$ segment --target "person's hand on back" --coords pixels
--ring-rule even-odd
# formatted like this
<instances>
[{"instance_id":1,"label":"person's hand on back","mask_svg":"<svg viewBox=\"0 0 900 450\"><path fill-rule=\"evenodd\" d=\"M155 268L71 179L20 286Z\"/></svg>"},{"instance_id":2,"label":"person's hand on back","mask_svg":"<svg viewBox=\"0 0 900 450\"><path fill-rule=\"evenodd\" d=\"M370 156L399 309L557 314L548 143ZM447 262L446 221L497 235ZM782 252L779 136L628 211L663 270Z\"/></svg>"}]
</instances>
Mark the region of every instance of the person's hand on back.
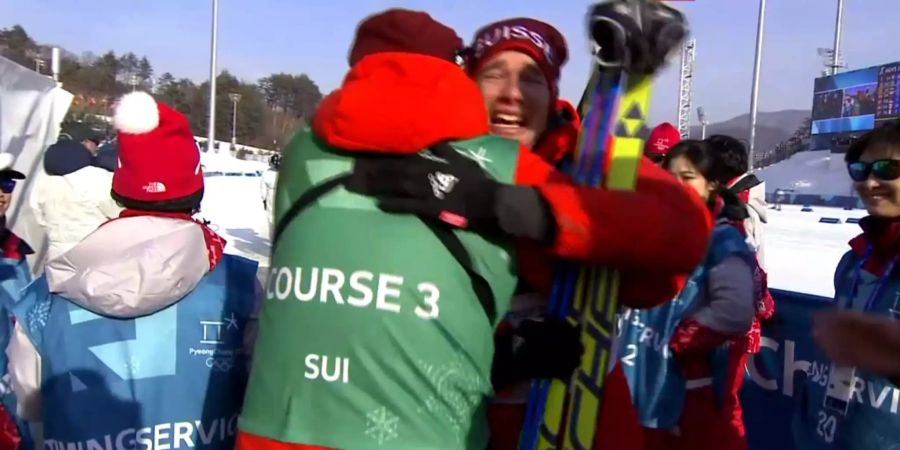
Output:
<instances>
[{"instance_id":1,"label":"person's hand on back","mask_svg":"<svg viewBox=\"0 0 900 450\"><path fill-rule=\"evenodd\" d=\"M398 156L376 156L356 159L351 179L347 182L347 188L354 192L375 197L380 208L388 212L415 214L427 219L438 220L455 227L493 233L498 228L494 205L501 185L487 174L476 161L464 156L447 144L438 144L425 154Z\"/></svg>"},{"instance_id":2,"label":"person's hand on back","mask_svg":"<svg viewBox=\"0 0 900 450\"><path fill-rule=\"evenodd\" d=\"M813 335L816 341L828 357L838 364L852 366L886 377L896 383L900 378L900 322L889 318L856 312L842 311L827 311L817 315L814 320Z\"/></svg>"}]
</instances>

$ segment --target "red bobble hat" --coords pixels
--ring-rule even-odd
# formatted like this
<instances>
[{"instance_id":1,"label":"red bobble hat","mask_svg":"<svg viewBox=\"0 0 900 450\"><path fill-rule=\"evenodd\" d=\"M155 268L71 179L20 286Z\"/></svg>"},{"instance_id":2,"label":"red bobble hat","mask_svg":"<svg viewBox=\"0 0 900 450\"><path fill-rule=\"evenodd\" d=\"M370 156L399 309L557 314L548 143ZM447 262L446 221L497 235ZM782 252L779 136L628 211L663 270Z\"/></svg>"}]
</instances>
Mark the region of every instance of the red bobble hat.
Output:
<instances>
[{"instance_id":1,"label":"red bobble hat","mask_svg":"<svg viewBox=\"0 0 900 450\"><path fill-rule=\"evenodd\" d=\"M552 94L555 99L558 95L558 84L562 68L568 57L568 53L566 41L562 34L550 24L529 18L514 18L492 23L478 30L475 34L474 41L470 47L471 57L469 68L471 74L475 74L495 55L501 52L511 50L522 52L534 59L544 74L552 90Z\"/></svg>"},{"instance_id":2,"label":"red bobble hat","mask_svg":"<svg viewBox=\"0 0 900 450\"><path fill-rule=\"evenodd\" d=\"M116 105L114 123L118 133L118 160L112 183L112 196L128 208L169 211L190 210L198 207L203 194L204 182L200 162L200 154L187 118L167 105L156 102L150 94L143 92L134 92L124 96Z\"/></svg>"},{"instance_id":3,"label":"red bobble hat","mask_svg":"<svg viewBox=\"0 0 900 450\"><path fill-rule=\"evenodd\" d=\"M349 62L351 67L364 57L375 53L388 52L401 52L422 54L453 62L464 47L463 41L454 30L435 20L428 13L399 9L391 9L384 12L371 16L360 23L357 29L356 36L349 55Z\"/></svg>"},{"instance_id":4,"label":"red bobble hat","mask_svg":"<svg viewBox=\"0 0 900 450\"><path fill-rule=\"evenodd\" d=\"M649 137L645 143L645 154L648 156L664 157L673 147L681 141L681 135L675 126L668 122L664 122L653 129Z\"/></svg>"}]
</instances>

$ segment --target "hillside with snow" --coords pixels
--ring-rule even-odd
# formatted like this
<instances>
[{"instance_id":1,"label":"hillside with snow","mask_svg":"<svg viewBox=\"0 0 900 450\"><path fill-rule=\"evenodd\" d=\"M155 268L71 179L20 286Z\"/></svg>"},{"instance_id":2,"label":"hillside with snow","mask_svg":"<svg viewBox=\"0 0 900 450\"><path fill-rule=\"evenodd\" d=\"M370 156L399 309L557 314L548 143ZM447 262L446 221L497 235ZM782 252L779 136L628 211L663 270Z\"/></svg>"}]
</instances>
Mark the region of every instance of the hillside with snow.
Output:
<instances>
[{"instance_id":1,"label":"hillside with snow","mask_svg":"<svg viewBox=\"0 0 900 450\"><path fill-rule=\"evenodd\" d=\"M820 204L845 205L840 201L854 203L856 202L851 182L845 167L842 154L833 154L827 151L804 151L795 154L790 158L754 172L761 180L765 181L767 194L774 194L776 190L792 190L792 196L797 200L793 203L811 204Z\"/></svg>"},{"instance_id":2,"label":"hillside with snow","mask_svg":"<svg viewBox=\"0 0 900 450\"><path fill-rule=\"evenodd\" d=\"M782 111L759 112L757 117L756 142L756 148L774 148L792 136L810 114L810 110L784 110ZM712 123L707 126L707 136L718 134L729 135L749 143L749 114L743 114L727 120ZM701 136L701 127L696 125L691 127L691 136Z\"/></svg>"}]
</instances>

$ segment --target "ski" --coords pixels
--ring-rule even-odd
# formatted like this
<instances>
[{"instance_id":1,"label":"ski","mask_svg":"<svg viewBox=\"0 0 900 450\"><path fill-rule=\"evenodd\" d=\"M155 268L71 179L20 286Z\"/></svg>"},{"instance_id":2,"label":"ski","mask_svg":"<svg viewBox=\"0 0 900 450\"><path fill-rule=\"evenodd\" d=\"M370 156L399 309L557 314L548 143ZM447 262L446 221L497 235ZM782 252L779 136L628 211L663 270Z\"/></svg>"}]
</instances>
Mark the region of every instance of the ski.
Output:
<instances>
[{"instance_id":1,"label":"ski","mask_svg":"<svg viewBox=\"0 0 900 450\"><path fill-rule=\"evenodd\" d=\"M567 320L579 327L585 352L580 366L568 383L560 380L536 380L531 388L519 450L592 450L598 420L602 407L604 383L611 363L618 307L618 272L611 268L584 266L562 261L558 266L548 308L548 316ZM625 63L612 67L598 55L598 62L579 105L582 121L578 144L569 173L577 183L602 189L634 190L645 141L649 134L647 120L651 94L653 70L631 70ZM628 29L615 22L629 16L618 15L598 17L596 12L604 10L602 4L594 6L588 18L592 37L598 42L606 35L597 32L597 24L621 31L617 43L595 42L596 48L620 55L628 54ZM641 7L656 0L614 0L615 7L638 16ZM623 47L610 50L610 45Z\"/></svg>"},{"instance_id":2,"label":"ski","mask_svg":"<svg viewBox=\"0 0 900 450\"><path fill-rule=\"evenodd\" d=\"M592 77L588 94L579 108L582 112L582 129L570 173L578 184L587 184L592 177L595 168L605 164L607 142L603 137L608 135L613 126L612 121L617 100L615 94L621 87L621 74L617 72L604 72L596 71ZM564 408L568 390L567 384L559 380L542 379L535 381L530 394L520 449L525 450L557 448L556 444L559 430L564 421ZM576 265L569 262L559 262L547 314L552 317L567 319L574 323L581 323L572 304L582 298L587 274ZM591 143L595 146L593 152L590 147Z\"/></svg>"}]
</instances>

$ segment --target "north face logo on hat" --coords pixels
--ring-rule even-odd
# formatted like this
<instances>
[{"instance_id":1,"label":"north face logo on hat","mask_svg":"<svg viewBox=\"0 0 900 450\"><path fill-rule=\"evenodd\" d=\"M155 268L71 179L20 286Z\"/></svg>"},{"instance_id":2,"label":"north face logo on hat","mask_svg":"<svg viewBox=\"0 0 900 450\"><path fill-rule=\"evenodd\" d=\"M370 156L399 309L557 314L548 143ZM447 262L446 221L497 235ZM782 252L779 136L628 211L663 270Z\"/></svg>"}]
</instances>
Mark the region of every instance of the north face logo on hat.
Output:
<instances>
[{"instance_id":1,"label":"north face logo on hat","mask_svg":"<svg viewBox=\"0 0 900 450\"><path fill-rule=\"evenodd\" d=\"M522 25L504 25L486 31L479 36L474 45L474 53L476 58L480 58L485 52L489 48L500 42L513 39L528 40L542 50L548 63L553 66L556 59L552 48L542 35Z\"/></svg>"},{"instance_id":2,"label":"north face logo on hat","mask_svg":"<svg viewBox=\"0 0 900 450\"><path fill-rule=\"evenodd\" d=\"M150 182L145 185L142 188L145 192L150 193L164 193L167 189L164 183L160 182Z\"/></svg>"}]
</instances>

